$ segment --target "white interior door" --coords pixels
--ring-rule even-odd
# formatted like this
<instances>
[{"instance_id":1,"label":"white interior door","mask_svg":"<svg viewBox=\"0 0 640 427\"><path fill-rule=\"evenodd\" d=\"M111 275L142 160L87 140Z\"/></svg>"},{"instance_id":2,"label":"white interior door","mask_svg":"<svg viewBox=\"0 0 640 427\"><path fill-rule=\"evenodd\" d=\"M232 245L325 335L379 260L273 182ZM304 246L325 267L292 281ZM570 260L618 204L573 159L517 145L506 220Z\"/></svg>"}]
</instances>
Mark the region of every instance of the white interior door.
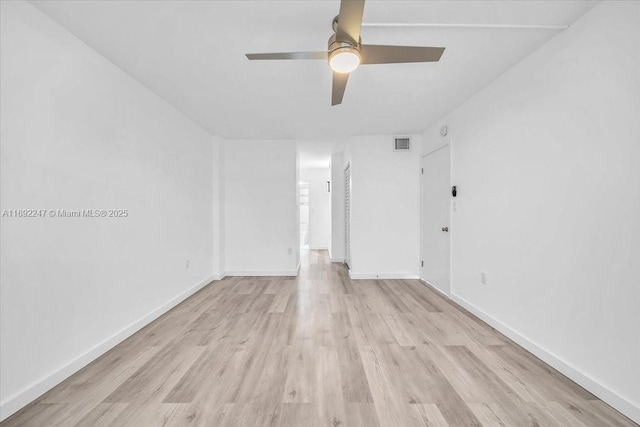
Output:
<instances>
[{"instance_id":1,"label":"white interior door","mask_svg":"<svg viewBox=\"0 0 640 427\"><path fill-rule=\"evenodd\" d=\"M451 184L450 147L448 143L447 145L423 157L422 162L422 258L423 261L422 274L423 279L449 296L450 292L450 254Z\"/></svg>"}]
</instances>

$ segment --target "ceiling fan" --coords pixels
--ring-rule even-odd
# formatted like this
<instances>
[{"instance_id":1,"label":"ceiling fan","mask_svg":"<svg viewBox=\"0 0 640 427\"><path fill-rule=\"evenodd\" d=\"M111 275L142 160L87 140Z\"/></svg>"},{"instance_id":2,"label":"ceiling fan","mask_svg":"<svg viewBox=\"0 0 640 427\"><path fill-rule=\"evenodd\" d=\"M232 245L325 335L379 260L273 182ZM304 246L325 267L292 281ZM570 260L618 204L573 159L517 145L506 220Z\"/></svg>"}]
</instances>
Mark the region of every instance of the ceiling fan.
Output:
<instances>
[{"instance_id":1,"label":"ceiling fan","mask_svg":"<svg viewBox=\"0 0 640 427\"><path fill-rule=\"evenodd\" d=\"M349 75L354 70L361 64L413 63L418 62L438 62L446 48L434 47L371 45L362 45L360 35L365 0L341 0L339 15L334 18L332 26L334 33L328 40L328 51L301 52L263 53L245 54L249 60L328 60L329 65L333 72L332 95L332 106L341 104Z\"/></svg>"}]
</instances>

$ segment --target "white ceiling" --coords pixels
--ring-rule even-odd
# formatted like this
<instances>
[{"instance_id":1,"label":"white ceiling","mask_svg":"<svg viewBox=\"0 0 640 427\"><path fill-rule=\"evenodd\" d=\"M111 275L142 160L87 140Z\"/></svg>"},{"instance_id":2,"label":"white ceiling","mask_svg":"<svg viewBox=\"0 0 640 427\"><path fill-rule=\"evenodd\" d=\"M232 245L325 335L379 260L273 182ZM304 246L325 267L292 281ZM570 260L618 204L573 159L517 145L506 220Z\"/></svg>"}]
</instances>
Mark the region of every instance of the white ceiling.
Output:
<instances>
[{"instance_id":1,"label":"white ceiling","mask_svg":"<svg viewBox=\"0 0 640 427\"><path fill-rule=\"evenodd\" d=\"M331 73L325 61L279 61L249 62L243 53L326 49L326 42L331 33L331 22L340 7L337 0L311 1L96 1L32 1L32 3L96 50L211 132L227 137L268 139L283 138L334 140L357 134L421 133L430 124L453 109L556 34L559 30L527 29L364 27L362 31L363 43L443 46L447 48L440 63L363 66L352 73L342 106L330 107ZM369 1L365 4L364 23L431 23L529 25L569 25L593 6L594 1L479 1Z\"/></svg>"}]
</instances>

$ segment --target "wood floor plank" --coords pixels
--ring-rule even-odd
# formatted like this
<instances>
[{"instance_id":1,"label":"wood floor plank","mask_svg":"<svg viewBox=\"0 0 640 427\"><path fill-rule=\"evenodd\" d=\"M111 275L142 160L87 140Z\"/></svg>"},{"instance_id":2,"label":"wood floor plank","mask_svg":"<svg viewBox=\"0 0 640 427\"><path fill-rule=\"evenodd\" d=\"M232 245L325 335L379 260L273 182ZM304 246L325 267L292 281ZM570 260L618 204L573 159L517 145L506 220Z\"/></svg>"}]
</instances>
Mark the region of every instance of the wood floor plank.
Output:
<instances>
[{"instance_id":1,"label":"wood floor plank","mask_svg":"<svg viewBox=\"0 0 640 427\"><path fill-rule=\"evenodd\" d=\"M521 377L525 381L537 387L546 396L546 400L551 401L564 401L579 402L585 400L595 400L596 397L543 362L519 347L508 345L503 345L499 346L487 346L492 351L506 363L510 365Z\"/></svg>"},{"instance_id":2,"label":"wood floor plank","mask_svg":"<svg viewBox=\"0 0 640 427\"><path fill-rule=\"evenodd\" d=\"M320 425L318 418L316 416L316 411L314 405L310 403L284 403L281 408L280 426L304 426L315 427Z\"/></svg>"},{"instance_id":3,"label":"wood floor plank","mask_svg":"<svg viewBox=\"0 0 640 427\"><path fill-rule=\"evenodd\" d=\"M269 310L270 313L284 313L286 307L288 302L291 295L290 293L277 293Z\"/></svg>"},{"instance_id":4,"label":"wood floor plank","mask_svg":"<svg viewBox=\"0 0 640 427\"><path fill-rule=\"evenodd\" d=\"M472 342L465 344L473 353L477 357L499 377L515 392L516 392L523 401L539 404L545 404L547 401L535 385L529 382L525 382L518 374L518 371L513 368L501 358L485 346Z\"/></svg>"},{"instance_id":5,"label":"wood floor plank","mask_svg":"<svg viewBox=\"0 0 640 427\"><path fill-rule=\"evenodd\" d=\"M342 388L337 354L334 347L325 347L321 346L316 349L316 368L315 370L316 376L314 400L320 425L337 426L344 425L346 420L346 412L344 399L342 393Z\"/></svg>"},{"instance_id":6,"label":"wood floor plank","mask_svg":"<svg viewBox=\"0 0 640 427\"><path fill-rule=\"evenodd\" d=\"M465 400L469 403L474 401L483 402L498 402L506 400L515 401L519 399L519 396L465 346L444 346L444 352L448 356L447 363L457 368L465 377L465 385L472 384L478 398L473 400Z\"/></svg>"},{"instance_id":7,"label":"wood floor plank","mask_svg":"<svg viewBox=\"0 0 640 427\"><path fill-rule=\"evenodd\" d=\"M382 426L417 426L424 427L424 423L419 415L413 411L408 411L410 404L403 402L399 397L402 391L396 389L397 385L393 382L384 368L384 362L381 361L373 347L361 347L363 363L370 385L377 417Z\"/></svg>"},{"instance_id":8,"label":"wood floor plank","mask_svg":"<svg viewBox=\"0 0 640 427\"><path fill-rule=\"evenodd\" d=\"M333 315L333 325L334 337L338 358L339 369L342 383L342 394L345 401L350 403L363 402L373 402L367 377L363 366L359 348L352 330L348 314L346 313L338 313Z\"/></svg>"},{"instance_id":9,"label":"wood floor plank","mask_svg":"<svg viewBox=\"0 0 640 427\"><path fill-rule=\"evenodd\" d=\"M345 265L330 262L326 251L306 251L299 277L230 277L210 284L3 422L1 427L133 426L210 427L280 426L284 427L515 426L627 427L636 425L609 406L426 285L416 280L350 280Z\"/></svg>"},{"instance_id":10,"label":"wood floor plank","mask_svg":"<svg viewBox=\"0 0 640 427\"><path fill-rule=\"evenodd\" d=\"M315 372L316 360L316 353L311 340L301 340L290 348L291 356L291 362L288 375L286 379L286 385L282 402L287 403L311 403L314 397L316 378Z\"/></svg>"},{"instance_id":11,"label":"wood floor plank","mask_svg":"<svg viewBox=\"0 0 640 427\"><path fill-rule=\"evenodd\" d=\"M416 407L420 414L424 422L427 427L449 427L449 423L445 419L438 408L438 406L434 404L417 404Z\"/></svg>"},{"instance_id":12,"label":"wood floor plank","mask_svg":"<svg viewBox=\"0 0 640 427\"><path fill-rule=\"evenodd\" d=\"M79 397L85 400L100 402L110 394L157 354L160 348L155 347L138 347L121 352L117 351L111 351L101 357L44 395L41 400L44 403L70 403L77 402Z\"/></svg>"},{"instance_id":13,"label":"wood floor plank","mask_svg":"<svg viewBox=\"0 0 640 427\"><path fill-rule=\"evenodd\" d=\"M397 343L401 346L414 346L420 343L418 338L408 333L408 328L406 328L402 318L399 316L402 314L394 313L390 313L382 315L383 320L386 322L387 326L393 335Z\"/></svg>"},{"instance_id":14,"label":"wood floor plank","mask_svg":"<svg viewBox=\"0 0 640 427\"><path fill-rule=\"evenodd\" d=\"M177 407L177 404L171 403L161 403L153 402L151 403L145 403L141 405L136 405L132 404L127 406L115 419L112 424L114 426L133 427L146 426L162 426L168 423Z\"/></svg>"},{"instance_id":15,"label":"wood floor plank","mask_svg":"<svg viewBox=\"0 0 640 427\"><path fill-rule=\"evenodd\" d=\"M67 406L69 404L63 403L39 403L35 402L19 411L6 420L0 423L1 426L38 427L49 425L55 425L51 420L58 420L62 421L64 418L59 416Z\"/></svg>"},{"instance_id":16,"label":"wood floor plank","mask_svg":"<svg viewBox=\"0 0 640 427\"><path fill-rule=\"evenodd\" d=\"M379 290L383 297L383 302L390 308L386 311L391 314L396 313L407 313L411 311L411 310L403 301L399 294L394 291L392 286L389 285L390 281L386 280L378 280L373 283L379 288Z\"/></svg>"},{"instance_id":17,"label":"wood floor plank","mask_svg":"<svg viewBox=\"0 0 640 427\"><path fill-rule=\"evenodd\" d=\"M165 347L134 373L128 379L105 398L103 402L124 402L128 403L139 402L160 402L171 388L195 362L204 350L204 347L189 347L185 349L170 347Z\"/></svg>"},{"instance_id":18,"label":"wood floor plank","mask_svg":"<svg viewBox=\"0 0 640 427\"><path fill-rule=\"evenodd\" d=\"M125 410L129 403L101 403L97 405L76 423L68 425L74 425L78 427L104 427L112 425L120 414Z\"/></svg>"},{"instance_id":19,"label":"wood floor plank","mask_svg":"<svg viewBox=\"0 0 640 427\"><path fill-rule=\"evenodd\" d=\"M350 427L379 427L381 426L376 413L375 406L373 403L362 403L350 402L346 404L347 421L346 425Z\"/></svg>"}]
</instances>

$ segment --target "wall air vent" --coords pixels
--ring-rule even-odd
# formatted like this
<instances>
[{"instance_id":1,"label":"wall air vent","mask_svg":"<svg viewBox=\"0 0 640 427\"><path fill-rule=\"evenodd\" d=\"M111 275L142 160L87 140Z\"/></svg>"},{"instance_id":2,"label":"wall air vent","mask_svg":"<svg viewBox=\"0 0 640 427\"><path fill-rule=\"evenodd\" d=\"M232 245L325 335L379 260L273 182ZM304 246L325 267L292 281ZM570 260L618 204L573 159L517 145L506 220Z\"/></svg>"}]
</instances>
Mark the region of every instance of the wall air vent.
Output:
<instances>
[{"instance_id":1,"label":"wall air vent","mask_svg":"<svg viewBox=\"0 0 640 427\"><path fill-rule=\"evenodd\" d=\"M410 143L411 141L409 137L394 137L394 151L410 151Z\"/></svg>"}]
</instances>

